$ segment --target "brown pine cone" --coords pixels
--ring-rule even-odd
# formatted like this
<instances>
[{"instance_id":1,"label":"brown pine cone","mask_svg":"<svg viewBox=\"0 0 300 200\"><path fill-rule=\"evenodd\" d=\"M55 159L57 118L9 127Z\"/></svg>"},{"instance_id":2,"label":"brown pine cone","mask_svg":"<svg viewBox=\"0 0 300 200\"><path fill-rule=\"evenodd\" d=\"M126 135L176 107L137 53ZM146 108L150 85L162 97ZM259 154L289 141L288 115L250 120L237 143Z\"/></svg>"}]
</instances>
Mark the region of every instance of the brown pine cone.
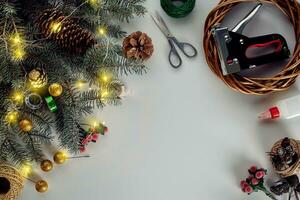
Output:
<instances>
[{"instance_id":1,"label":"brown pine cone","mask_svg":"<svg viewBox=\"0 0 300 200\"><path fill-rule=\"evenodd\" d=\"M79 54L81 53L85 53L85 51L96 43L95 39L89 31L81 27L72 20L64 16L62 12L56 8L50 8L42 11L38 17L36 21L39 28L44 36L45 37L54 41L63 48Z\"/></svg>"},{"instance_id":2,"label":"brown pine cone","mask_svg":"<svg viewBox=\"0 0 300 200\"><path fill-rule=\"evenodd\" d=\"M152 39L145 33L143 33L139 31L133 33L124 39L123 44L123 51L126 57L128 58L132 58L145 60L150 58L152 55L154 51L154 48L152 43Z\"/></svg>"}]
</instances>

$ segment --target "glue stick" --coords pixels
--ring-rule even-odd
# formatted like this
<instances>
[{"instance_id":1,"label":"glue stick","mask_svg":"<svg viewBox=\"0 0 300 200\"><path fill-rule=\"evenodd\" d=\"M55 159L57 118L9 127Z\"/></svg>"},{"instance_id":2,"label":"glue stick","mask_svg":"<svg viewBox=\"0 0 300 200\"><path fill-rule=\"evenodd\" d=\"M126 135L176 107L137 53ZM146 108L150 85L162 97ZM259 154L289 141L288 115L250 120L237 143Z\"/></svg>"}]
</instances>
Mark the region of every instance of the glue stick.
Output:
<instances>
[{"instance_id":1,"label":"glue stick","mask_svg":"<svg viewBox=\"0 0 300 200\"><path fill-rule=\"evenodd\" d=\"M266 111L260 114L259 114L258 118L262 120L275 119L291 119L300 116L300 95L293 97L279 101L274 106L270 108Z\"/></svg>"}]
</instances>

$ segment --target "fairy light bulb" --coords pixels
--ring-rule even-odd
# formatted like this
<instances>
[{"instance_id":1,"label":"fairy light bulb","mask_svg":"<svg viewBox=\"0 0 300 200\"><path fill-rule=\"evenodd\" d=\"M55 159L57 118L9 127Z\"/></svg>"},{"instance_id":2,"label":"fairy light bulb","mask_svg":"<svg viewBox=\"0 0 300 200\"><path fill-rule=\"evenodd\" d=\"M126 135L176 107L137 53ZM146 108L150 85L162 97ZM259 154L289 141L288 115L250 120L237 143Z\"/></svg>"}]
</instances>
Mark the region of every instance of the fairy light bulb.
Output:
<instances>
[{"instance_id":1,"label":"fairy light bulb","mask_svg":"<svg viewBox=\"0 0 300 200\"><path fill-rule=\"evenodd\" d=\"M9 112L8 112L5 118L5 121L8 123L13 124L11 123L16 123L18 119L19 113L16 111L11 111Z\"/></svg>"},{"instance_id":2,"label":"fairy light bulb","mask_svg":"<svg viewBox=\"0 0 300 200\"><path fill-rule=\"evenodd\" d=\"M18 104L22 104L24 100L24 94L22 92L18 91L14 92L14 93L12 97L12 100Z\"/></svg>"},{"instance_id":3,"label":"fairy light bulb","mask_svg":"<svg viewBox=\"0 0 300 200\"><path fill-rule=\"evenodd\" d=\"M98 27L97 32L98 36L106 36L107 34L107 28L103 26L99 26L101 27Z\"/></svg>"},{"instance_id":4,"label":"fairy light bulb","mask_svg":"<svg viewBox=\"0 0 300 200\"><path fill-rule=\"evenodd\" d=\"M15 49L12 51L12 57L14 61L20 61L24 59L26 53L25 52L23 48L21 47L19 47Z\"/></svg>"},{"instance_id":5,"label":"fairy light bulb","mask_svg":"<svg viewBox=\"0 0 300 200\"><path fill-rule=\"evenodd\" d=\"M12 46L23 45L24 41L22 37L21 37L19 33L16 33L12 34L9 38L10 41Z\"/></svg>"},{"instance_id":6,"label":"fairy light bulb","mask_svg":"<svg viewBox=\"0 0 300 200\"><path fill-rule=\"evenodd\" d=\"M62 23L60 22L52 22L50 26L51 33L57 33L61 31L62 27Z\"/></svg>"},{"instance_id":7,"label":"fairy light bulb","mask_svg":"<svg viewBox=\"0 0 300 200\"><path fill-rule=\"evenodd\" d=\"M100 0L87 0L88 3L94 8L95 8L99 7L100 3Z\"/></svg>"},{"instance_id":8,"label":"fairy light bulb","mask_svg":"<svg viewBox=\"0 0 300 200\"><path fill-rule=\"evenodd\" d=\"M105 90L102 90L101 94L101 98L105 99L106 98L109 96L109 92L106 88Z\"/></svg>"},{"instance_id":9,"label":"fairy light bulb","mask_svg":"<svg viewBox=\"0 0 300 200\"><path fill-rule=\"evenodd\" d=\"M26 163L22 165L20 169L21 174L25 177L27 177L31 174L33 170L32 169L32 165L30 163Z\"/></svg>"},{"instance_id":10,"label":"fairy light bulb","mask_svg":"<svg viewBox=\"0 0 300 200\"><path fill-rule=\"evenodd\" d=\"M84 87L85 83L85 81L83 80L78 80L75 84L75 85L77 88L82 89Z\"/></svg>"}]
</instances>

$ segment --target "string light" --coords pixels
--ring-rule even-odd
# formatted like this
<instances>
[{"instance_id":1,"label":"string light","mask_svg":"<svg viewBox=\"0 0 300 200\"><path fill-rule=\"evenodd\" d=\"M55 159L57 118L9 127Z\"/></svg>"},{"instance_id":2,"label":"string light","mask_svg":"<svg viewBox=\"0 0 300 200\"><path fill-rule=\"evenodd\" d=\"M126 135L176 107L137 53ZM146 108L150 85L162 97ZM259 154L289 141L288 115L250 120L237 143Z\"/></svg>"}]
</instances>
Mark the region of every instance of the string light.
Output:
<instances>
[{"instance_id":1,"label":"string light","mask_svg":"<svg viewBox=\"0 0 300 200\"><path fill-rule=\"evenodd\" d=\"M61 31L62 27L62 22L52 22L50 25L50 29L51 33L59 33Z\"/></svg>"},{"instance_id":2,"label":"string light","mask_svg":"<svg viewBox=\"0 0 300 200\"><path fill-rule=\"evenodd\" d=\"M17 121L19 116L19 112L17 111L10 111L10 113L9 111L5 117L5 121L10 124L18 122Z\"/></svg>"},{"instance_id":3,"label":"string light","mask_svg":"<svg viewBox=\"0 0 300 200\"><path fill-rule=\"evenodd\" d=\"M11 34L9 37L10 45L13 46L24 46L25 41L24 40L20 35L19 33L13 33L15 34Z\"/></svg>"},{"instance_id":4,"label":"string light","mask_svg":"<svg viewBox=\"0 0 300 200\"><path fill-rule=\"evenodd\" d=\"M32 169L32 165L30 163L26 163L22 165L20 169L21 174L25 177L31 176L29 175L31 174L33 170Z\"/></svg>"},{"instance_id":5,"label":"string light","mask_svg":"<svg viewBox=\"0 0 300 200\"><path fill-rule=\"evenodd\" d=\"M97 35L102 37L107 35L107 28L104 26L99 26L97 29Z\"/></svg>"},{"instance_id":6,"label":"string light","mask_svg":"<svg viewBox=\"0 0 300 200\"><path fill-rule=\"evenodd\" d=\"M15 61L20 61L24 59L26 53L25 52L25 41L23 37L17 32L12 34L8 37L9 47L10 45L10 50L12 55L12 59Z\"/></svg>"},{"instance_id":7,"label":"string light","mask_svg":"<svg viewBox=\"0 0 300 200\"><path fill-rule=\"evenodd\" d=\"M85 83L85 81L83 80L78 80L75 84L76 87L80 89L84 87Z\"/></svg>"},{"instance_id":8,"label":"string light","mask_svg":"<svg viewBox=\"0 0 300 200\"><path fill-rule=\"evenodd\" d=\"M18 61L20 61L24 59L26 53L25 52L23 48L21 47L19 47L17 48L12 51L12 56L13 60Z\"/></svg>"},{"instance_id":9,"label":"string light","mask_svg":"<svg viewBox=\"0 0 300 200\"><path fill-rule=\"evenodd\" d=\"M108 97L109 95L109 91L106 89L105 89L101 91L101 98L104 99Z\"/></svg>"},{"instance_id":10,"label":"string light","mask_svg":"<svg viewBox=\"0 0 300 200\"><path fill-rule=\"evenodd\" d=\"M18 104L22 104L24 101L24 96L23 92L19 91L15 91L12 96L12 100L16 103Z\"/></svg>"},{"instance_id":11,"label":"string light","mask_svg":"<svg viewBox=\"0 0 300 200\"><path fill-rule=\"evenodd\" d=\"M94 8L95 8L99 7L100 3L100 0L87 0L88 3Z\"/></svg>"}]
</instances>

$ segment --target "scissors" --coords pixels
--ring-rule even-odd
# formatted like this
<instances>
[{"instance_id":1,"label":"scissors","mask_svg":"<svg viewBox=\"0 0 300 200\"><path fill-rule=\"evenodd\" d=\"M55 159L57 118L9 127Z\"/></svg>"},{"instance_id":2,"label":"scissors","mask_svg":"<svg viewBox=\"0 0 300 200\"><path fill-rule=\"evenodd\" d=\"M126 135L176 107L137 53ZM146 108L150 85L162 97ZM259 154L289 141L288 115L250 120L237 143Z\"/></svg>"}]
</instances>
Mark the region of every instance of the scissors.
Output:
<instances>
[{"instance_id":1,"label":"scissors","mask_svg":"<svg viewBox=\"0 0 300 200\"><path fill-rule=\"evenodd\" d=\"M173 36L165 22L156 10L156 16L151 15L152 18L161 31L163 32L167 39L170 45L169 62L173 68L179 68L182 64L182 60L175 46L176 45L183 53L183 54L189 58L191 58L196 57L197 53L197 51L195 47L189 43L181 42L179 42L175 36Z\"/></svg>"}]
</instances>

